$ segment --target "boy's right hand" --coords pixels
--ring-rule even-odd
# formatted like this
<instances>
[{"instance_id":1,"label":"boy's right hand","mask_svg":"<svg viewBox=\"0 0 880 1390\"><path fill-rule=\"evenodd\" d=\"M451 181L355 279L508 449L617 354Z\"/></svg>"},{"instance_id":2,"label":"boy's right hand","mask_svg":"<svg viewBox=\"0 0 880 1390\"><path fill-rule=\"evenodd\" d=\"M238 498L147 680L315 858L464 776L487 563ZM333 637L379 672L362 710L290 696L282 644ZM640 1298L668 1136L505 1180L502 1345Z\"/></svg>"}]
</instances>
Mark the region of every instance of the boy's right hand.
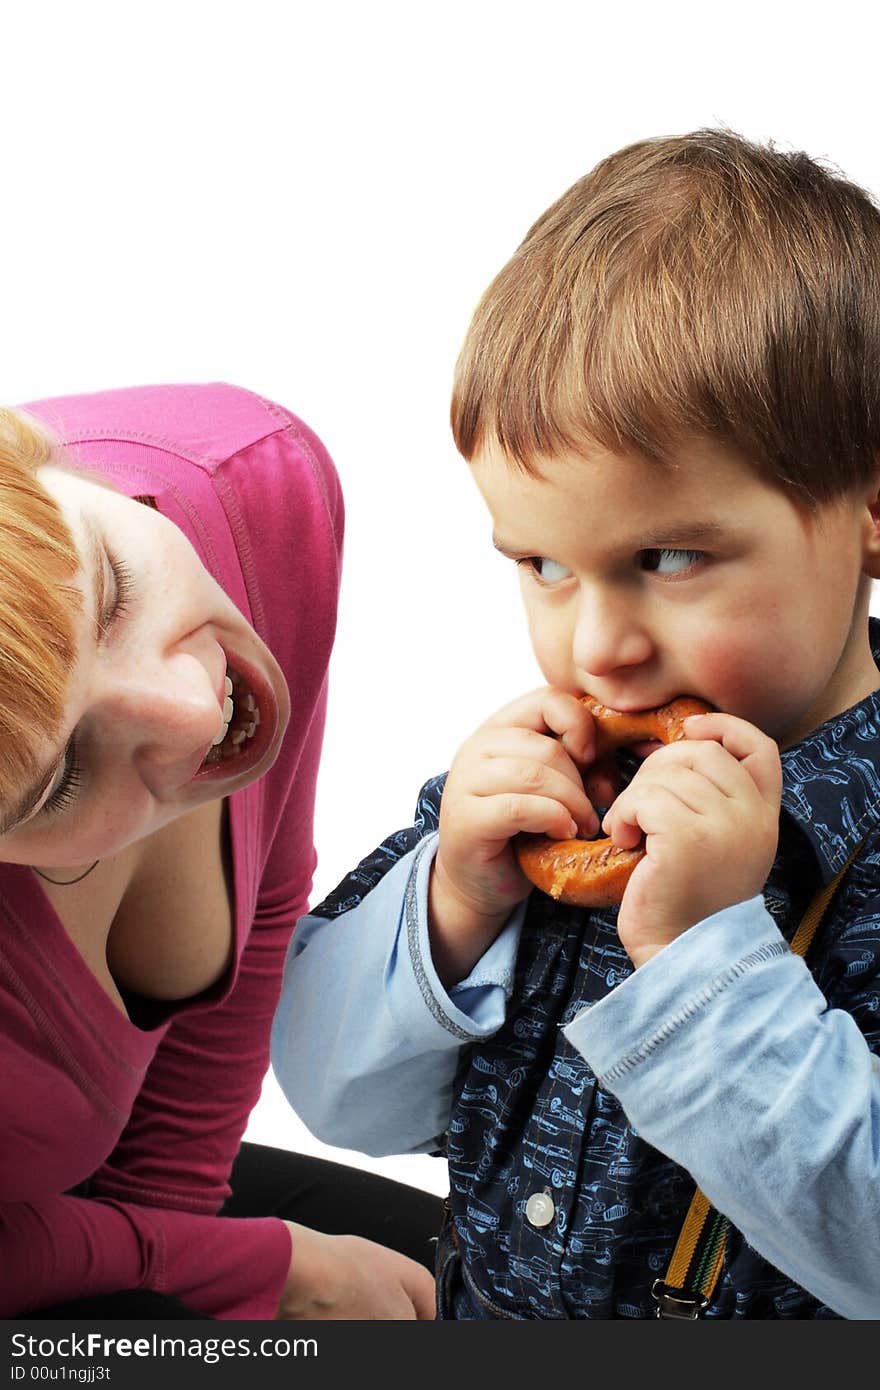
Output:
<instances>
[{"instance_id":1,"label":"boy's right hand","mask_svg":"<svg viewBox=\"0 0 880 1390\"><path fill-rule=\"evenodd\" d=\"M593 836L599 821L582 782L581 770L593 762L596 744L593 718L577 696L545 686L513 702L491 717L460 749L449 772L441 801L438 848L429 886L429 928L434 965L445 987L465 978L501 930L510 913L532 890L517 863L509 841L520 832L545 834L558 839ZM591 790L600 799L606 789L601 768L596 769Z\"/></svg>"}]
</instances>

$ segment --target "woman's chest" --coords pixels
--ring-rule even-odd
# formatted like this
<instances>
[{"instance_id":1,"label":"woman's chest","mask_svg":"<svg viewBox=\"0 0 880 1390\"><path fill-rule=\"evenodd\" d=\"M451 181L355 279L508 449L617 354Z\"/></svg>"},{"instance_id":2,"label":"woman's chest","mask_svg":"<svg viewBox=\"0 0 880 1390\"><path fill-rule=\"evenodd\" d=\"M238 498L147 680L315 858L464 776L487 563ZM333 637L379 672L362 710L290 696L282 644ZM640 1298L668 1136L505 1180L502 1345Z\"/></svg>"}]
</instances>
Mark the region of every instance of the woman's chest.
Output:
<instances>
[{"instance_id":1,"label":"woman's chest","mask_svg":"<svg viewBox=\"0 0 880 1390\"><path fill-rule=\"evenodd\" d=\"M125 1011L122 995L128 993L169 1003L190 998L215 984L229 966L233 950L233 893L226 802L216 801L189 813L133 848L120 861L106 867L88 895L64 898L64 887L52 890L52 901L68 935L104 990L121 1011Z\"/></svg>"}]
</instances>

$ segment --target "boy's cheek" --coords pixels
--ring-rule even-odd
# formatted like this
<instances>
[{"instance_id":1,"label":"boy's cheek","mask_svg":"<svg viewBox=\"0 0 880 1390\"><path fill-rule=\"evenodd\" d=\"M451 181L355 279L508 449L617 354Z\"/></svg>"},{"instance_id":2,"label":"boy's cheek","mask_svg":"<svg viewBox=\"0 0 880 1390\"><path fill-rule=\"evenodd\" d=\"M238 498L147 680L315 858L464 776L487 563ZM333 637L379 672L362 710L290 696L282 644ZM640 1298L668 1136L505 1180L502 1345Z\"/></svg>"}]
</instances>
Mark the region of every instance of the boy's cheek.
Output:
<instances>
[{"instance_id":1,"label":"boy's cheek","mask_svg":"<svg viewBox=\"0 0 880 1390\"><path fill-rule=\"evenodd\" d=\"M705 632L696 637L693 649L696 658L689 663L686 658L681 667L690 675L692 688L681 692L694 695L707 701L721 712L735 715L758 725L769 715L774 702L772 686L774 674L779 674L781 653L777 652L774 661L769 661L761 645L759 631L732 635L730 627L720 625L711 632Z\"/></svg>"},{"instance_id":2,"label":"boy's cheek","mask_svg":"<svg viewBox=\"0 0 880 1390\"><path fill-rule=\"evenodd\" d=\"M553 631L549 623L543 623L529 615L529 631L532 648L542 675L547 684L564 689L571 689L573 674L573 665L570 648L570 643L566 644L563 636Z\"/></svg>"}]
</instances>

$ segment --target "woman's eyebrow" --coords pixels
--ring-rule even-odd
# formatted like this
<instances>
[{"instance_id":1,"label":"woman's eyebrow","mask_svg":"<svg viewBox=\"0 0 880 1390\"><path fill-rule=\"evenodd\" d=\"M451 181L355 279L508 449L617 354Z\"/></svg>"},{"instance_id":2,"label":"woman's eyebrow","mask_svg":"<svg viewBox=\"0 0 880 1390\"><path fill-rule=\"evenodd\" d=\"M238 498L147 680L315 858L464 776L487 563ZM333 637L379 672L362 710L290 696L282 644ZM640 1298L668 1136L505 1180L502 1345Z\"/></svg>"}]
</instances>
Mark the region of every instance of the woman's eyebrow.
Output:
<instances>
[{"instance_id":1,"label":"woman's eyebrow","mask_svg":"<svg viewBox=\"0 0 880 1390\"><path fill-rule=\"evenodd\" d=\"M92 625L98 641L102 639L104 626L103 617L106 603L105 560L105 551L98 528L90 516L81 512L81 521L85 538L84 569L89 580L92 602ZM67 755L66 747L60 757L56 757L47 769L38 776L32 786L24 792L15 806L0 818L0 835L7 834L31 815L55 777L60 763Z\"/></svg>"}]
</instances>

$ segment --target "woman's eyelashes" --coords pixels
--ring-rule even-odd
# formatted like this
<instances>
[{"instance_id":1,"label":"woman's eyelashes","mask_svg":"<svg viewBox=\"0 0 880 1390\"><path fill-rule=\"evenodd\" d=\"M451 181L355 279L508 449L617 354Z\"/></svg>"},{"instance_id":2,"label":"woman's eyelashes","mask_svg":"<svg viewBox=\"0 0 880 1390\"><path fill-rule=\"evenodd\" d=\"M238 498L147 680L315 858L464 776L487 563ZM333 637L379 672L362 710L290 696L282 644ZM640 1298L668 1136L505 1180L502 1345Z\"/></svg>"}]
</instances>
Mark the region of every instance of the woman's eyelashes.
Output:
<instances>
[{"instance_id":1,"label":"woman's eyelashes","mask_svg":"<svg viewBox=\"0 0 880 1390\"><path fill-rule=\"evenodd\" d=\"M66 751L64 770L59 784L43 804L41 812L51 814L58 814L66 810L75 800L82 781L83 771L77 756L75 739L71 739Z\"/></svg>"},{"instance_id":2,"label":"woman's eyelashes","mask_svg":"<svg viewBox=\"0 0 880 1390\"><path fill-rule=\"evenodd\" d=\"M84 770L77 754L75 734L67 746L63 773L57 787L43 804L41 811L50 815L57 815L69 809L76 799L83 782ZM108 547L106 553L112 580L111 601L102 619L101 640L105 637L112 626L128 610L134 590L134 578L131 571Z\"/></svg>"},{"instance_id":3,"label":"woman's eyelashes","mask_svg":"<svg viewBox=\"0 0 880 1390\"><path fill-rule=\"evenodd\" d=\"M113 581L112 600L102 622L102 636L106 635L109 628L127 612L134 592L134 577L127 565L122 561L107 547L106 552Z\"/></svg>"}]
</instances>

